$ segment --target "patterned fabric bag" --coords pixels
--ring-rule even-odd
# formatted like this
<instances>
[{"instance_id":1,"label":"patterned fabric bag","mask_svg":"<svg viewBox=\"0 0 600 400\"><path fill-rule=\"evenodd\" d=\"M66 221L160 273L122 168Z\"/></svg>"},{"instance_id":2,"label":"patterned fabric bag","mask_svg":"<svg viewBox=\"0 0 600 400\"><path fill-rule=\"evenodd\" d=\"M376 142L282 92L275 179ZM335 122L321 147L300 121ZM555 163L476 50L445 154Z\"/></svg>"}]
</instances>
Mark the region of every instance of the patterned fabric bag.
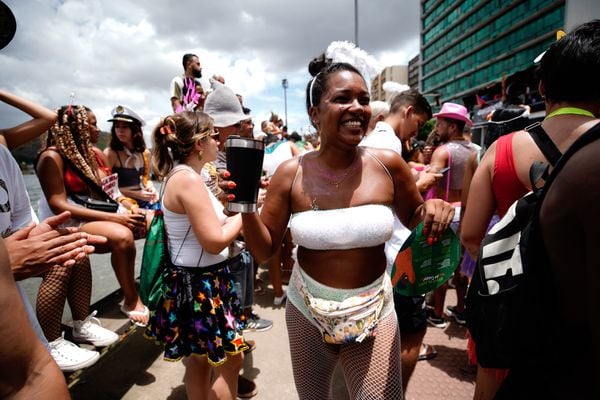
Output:
<instances>
[{"instance_id":1,"label":"patterned fabric bag","mask_svg":"<svg viewBox=\"0 0 600 400\"><path fill-rule=\"evenodd\" d=\"M347 344L356 342L360 343L367 337L373 336L384 304L384 284L374 288L340 302L326 299L318 298L311 295L303 281L300 273L291 275L296 287L303 295L311 315L316 322L325 342L331 344Z\"/></svg>"}]
</instances>

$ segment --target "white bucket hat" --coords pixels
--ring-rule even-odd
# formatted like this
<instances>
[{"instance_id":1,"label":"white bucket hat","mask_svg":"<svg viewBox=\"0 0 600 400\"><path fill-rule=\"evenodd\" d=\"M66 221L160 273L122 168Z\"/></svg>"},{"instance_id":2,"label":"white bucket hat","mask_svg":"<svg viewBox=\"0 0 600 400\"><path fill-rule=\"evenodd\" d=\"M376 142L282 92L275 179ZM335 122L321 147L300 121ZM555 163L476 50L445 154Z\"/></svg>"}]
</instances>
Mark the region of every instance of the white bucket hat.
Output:
<instances>
[{"instance_id":1,"label":"white bucket hat","mask_svg":"<svg viewBox=\"0 0 600 400\"><path fill-rule=\"evenodd\" d=\"M242 107L238 98L232 90L226 86L222 85L218 85L213 92L212 92L207 96L203 111L213 119L215 127L226 127L234 125L244 120L252 118L250 115L244 114Z\"/></svg>"}]
</instances>

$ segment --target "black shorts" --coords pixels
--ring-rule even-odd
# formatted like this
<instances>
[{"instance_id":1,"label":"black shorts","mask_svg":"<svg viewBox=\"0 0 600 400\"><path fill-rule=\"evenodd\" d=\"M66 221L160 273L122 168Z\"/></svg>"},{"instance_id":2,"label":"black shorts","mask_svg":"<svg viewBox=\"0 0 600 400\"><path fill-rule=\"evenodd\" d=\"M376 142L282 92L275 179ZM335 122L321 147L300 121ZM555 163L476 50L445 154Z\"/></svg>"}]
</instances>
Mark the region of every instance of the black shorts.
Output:
<instances>
[{"instance_id":1,"label":"black shorts","mask_svg":"<svg viewBox=\"0 0 600 400\"><path fill-rule=\"evenodd\" d=\"M412 297L401 295L395 292L393 293L394 305L398 321L401 334L406 333L417 333L427 328L427 316L424 305L425 303L425 296L416 296Z\"/></svg>"}]
</instances>

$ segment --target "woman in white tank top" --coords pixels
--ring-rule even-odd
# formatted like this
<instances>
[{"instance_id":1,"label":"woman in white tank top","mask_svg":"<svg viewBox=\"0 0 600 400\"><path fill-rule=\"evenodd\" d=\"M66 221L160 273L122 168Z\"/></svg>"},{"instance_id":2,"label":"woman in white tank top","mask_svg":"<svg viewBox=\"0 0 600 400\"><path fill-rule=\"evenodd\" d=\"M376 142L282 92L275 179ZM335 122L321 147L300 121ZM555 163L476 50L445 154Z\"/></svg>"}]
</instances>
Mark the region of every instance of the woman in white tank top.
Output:
<instances>
[{"instance_id":1,"label":"woman in white tank top","mask_svg":"<svg viewBox=\"0 0 600 400\"><path fill-rule=\"evenodd\" d=\"M227 218L223 213L223 207L206 186L200 172L205 164L217 159L218 133L214 131L211 119L205 113L183 112L165 118L154 130L153 164L159 178L165 178L161 202L167 234L170 257L173 264L166 279L167 289L156 310L152 313L146 335L165 344L164 359L175 361L186 357L185 387L189 398L205 398L213 391L217 398L232 399L236 397L238 373L243 361L243 351L248 348L243 339L237 320L241 311L240 304L228 265L236 258L228 258L228 245L239 235L241 228L241 219L239 215Z\"/></svg>"}]
</instances>

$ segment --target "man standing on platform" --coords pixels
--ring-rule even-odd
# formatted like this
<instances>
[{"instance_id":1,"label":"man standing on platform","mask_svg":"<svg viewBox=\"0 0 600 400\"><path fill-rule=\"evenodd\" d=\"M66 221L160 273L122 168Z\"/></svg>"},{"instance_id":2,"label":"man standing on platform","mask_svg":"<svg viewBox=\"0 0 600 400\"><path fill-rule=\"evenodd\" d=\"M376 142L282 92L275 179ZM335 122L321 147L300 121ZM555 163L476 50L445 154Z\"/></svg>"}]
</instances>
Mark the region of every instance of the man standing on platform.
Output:
<instances>
[{"instance_id":1,"label":"man standing on platform","mask_svg":"<svg viewBox=\"0 0 600 400\"><path fill-rule=\"evenodd\" d=\"M194 111L199 103L201 96L199 92L196 88L200 84L199 80L202 76L202 68L198 56L194 54L188 53L183 56L182 62L184 70L184 75L174 77L171 82L170 87L170 99L173 112L190 111Z\"/></svg>"}]
</instances>

